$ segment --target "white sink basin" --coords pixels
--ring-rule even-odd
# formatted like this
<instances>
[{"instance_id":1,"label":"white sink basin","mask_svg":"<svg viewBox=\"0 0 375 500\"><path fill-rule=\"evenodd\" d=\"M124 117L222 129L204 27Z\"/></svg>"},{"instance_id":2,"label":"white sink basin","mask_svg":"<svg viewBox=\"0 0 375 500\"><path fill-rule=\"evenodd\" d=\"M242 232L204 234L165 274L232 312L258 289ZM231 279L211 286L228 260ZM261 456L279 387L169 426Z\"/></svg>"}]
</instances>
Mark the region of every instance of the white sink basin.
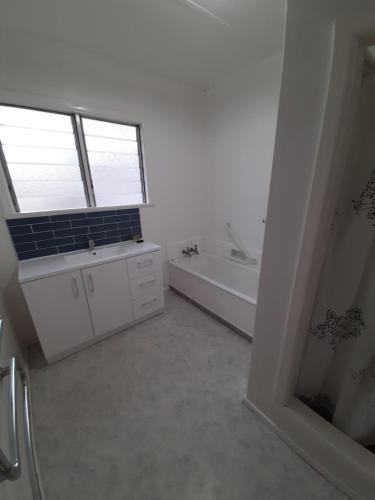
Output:
<instances>
[{"instance_id":1,"label":"white sink basin","mask_svg":"<svg viewBox=\"0 0 375 500\"><path fill-rule=\"evenodd\" d=\"M94 262L102 259L124 254L125 250L124 246L114 245L116 246L104 247L98 248L92 251L85 250L81 252L64 256L64 259L68 262L73 264L80 263Z\"/></svg>"}]
</instances>

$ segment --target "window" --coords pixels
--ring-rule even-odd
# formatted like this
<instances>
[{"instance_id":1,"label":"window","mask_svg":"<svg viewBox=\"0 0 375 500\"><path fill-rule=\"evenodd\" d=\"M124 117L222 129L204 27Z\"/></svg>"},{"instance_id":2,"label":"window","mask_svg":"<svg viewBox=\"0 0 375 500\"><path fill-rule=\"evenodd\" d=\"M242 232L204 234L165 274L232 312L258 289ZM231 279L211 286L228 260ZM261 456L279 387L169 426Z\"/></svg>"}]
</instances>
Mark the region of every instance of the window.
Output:
<instances>
[{"instance_id":1,"label":"window","mask_svg":"<svg viewBox=\"0 0 375 500\"><path fill-rule=\"evenodd\" d=\"M138 132L137 127L84 118L82 120L86 147L92 180L96 203L100 206L138 204L143 202L143 192L140 159Z\"/></svg>"},{"instance_id":2,"label":"window","mask_svg":"<svg viewBox=\"0 0 375 500\"><path fill-rule=\"evenodd\" d=\"M123 206L145 203L145 192L139 126L116 123L67 114L8 106L0 106L0 156L15 210L20 213L94 207Z\"/></svg>"}]
</instances>

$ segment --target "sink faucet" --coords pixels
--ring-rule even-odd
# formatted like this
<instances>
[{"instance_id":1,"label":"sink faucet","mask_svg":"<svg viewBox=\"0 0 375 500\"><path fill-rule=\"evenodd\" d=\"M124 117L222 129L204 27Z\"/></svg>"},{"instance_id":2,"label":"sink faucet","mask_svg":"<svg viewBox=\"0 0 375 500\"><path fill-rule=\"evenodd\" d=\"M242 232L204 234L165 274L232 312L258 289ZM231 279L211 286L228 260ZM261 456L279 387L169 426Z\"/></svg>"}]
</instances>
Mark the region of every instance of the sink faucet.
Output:
<instances>
[{"instance_id":1,"label":"sink faucet","mask_svg":"<svg viewBox=\"0 0 375 500\"><path fill-rule=\"evenodd\" d=\"M94 240L91 238L88 239L89 251L91 252L95 250L95 245L96 247Z\"/></svg>"}]
</instances>

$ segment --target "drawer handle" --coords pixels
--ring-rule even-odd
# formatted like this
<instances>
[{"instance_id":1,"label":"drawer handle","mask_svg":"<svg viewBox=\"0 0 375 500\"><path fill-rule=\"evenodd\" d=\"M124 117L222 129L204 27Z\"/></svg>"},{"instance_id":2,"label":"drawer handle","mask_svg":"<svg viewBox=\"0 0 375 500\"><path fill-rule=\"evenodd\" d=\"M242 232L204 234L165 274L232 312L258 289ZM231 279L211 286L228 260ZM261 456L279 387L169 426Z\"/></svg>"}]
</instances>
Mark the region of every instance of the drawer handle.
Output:
<instances>
[{"instance_id":1,"label":"drawer handle","mask_svg":"<svg viewBox=\"0 0 375 500\"><path fill-rule=\"evenodd\" d=\"M153 284L156 280L154 279L149 280L144 282L139 283L139 286L142 288L148 287L148 286Z\"/></svg>"},{"instance_id":2,"label":"drawer handle","mask_svg":"<svg viewBox=\"0 0 375 500\"><path fill-rule=\"evenodd\" d=\"M90 290L93 294L95 292L95 288L93 278L91 272L89 275L89 284Z\"/></svg>"},{"instance_id":3,"label":"drawer handle","mask_svg":"<svg viewBox=\"0 0 375 500\"><path fill-rule=\"evenodd\" d=\"M143 302L142 305L142 307L146 307L153 304L153 303L157 302L157 299L156 298L147 302Z\"/></svg>"},{"instance_id":4,"label":"drawer handle","mask_svg":"<svg viewBox=\"0 0 375 500\"><path fill-rule=\"evenodd\" d=\"M154 261L153 257L152 259L151 259L140 261L137 262L138 267L141 268L147 267L151 265Z\"/></svg>"},{"instance_id":5,"label":"drawer handle","mask_svg":"<svg viewBox=\"0 0 375 500\"><path fill-rule=\"evenodd\" d=\"M77 282L76 278L73 278L72 280L73 292L75 297L79 297L79 291Z\"/></svg>"}]
</instances>

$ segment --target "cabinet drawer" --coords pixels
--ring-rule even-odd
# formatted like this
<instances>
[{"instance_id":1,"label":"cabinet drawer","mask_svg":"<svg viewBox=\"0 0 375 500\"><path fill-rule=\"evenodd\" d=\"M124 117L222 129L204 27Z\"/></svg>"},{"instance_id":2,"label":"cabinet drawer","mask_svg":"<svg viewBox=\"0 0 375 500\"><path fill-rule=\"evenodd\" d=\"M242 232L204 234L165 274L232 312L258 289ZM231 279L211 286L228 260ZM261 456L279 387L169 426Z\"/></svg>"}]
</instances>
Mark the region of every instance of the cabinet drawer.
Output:
<instances>
[{"instance_id":1,"label":"cabinet drawer","mask_svg":"<svg viewBox=\"0 0 375 500\"><path fill-rule=\"evenodd\" d=\"M152 252L134 257L127 258L127 263L129 278L132 279L152 273L161 270L161 251Z\"/></svg>"},{"instance_id":2,"label":"cabinet drawer","mask_svg":"<svg viewBox=\"0 0 375 500\"><path fill-rule=\"evenodd\" d=\"M139 319L147 315L164 307L164 294L162 290L145 296L140 298L133 301L133 313L135 319Z\"/></svg>"},{"instance_id":3,"label":"cabinet drawer","mask_svg":"<svg viewBox=\"0 0 375 500\"><path fill-rule=\"evenodd\" d=\"M162 289L162 274L160 270L158 272L139 277L134 279L130 281L131 295L132 299L137 299L144 296Z\"/></svg>"}]
</instances>

